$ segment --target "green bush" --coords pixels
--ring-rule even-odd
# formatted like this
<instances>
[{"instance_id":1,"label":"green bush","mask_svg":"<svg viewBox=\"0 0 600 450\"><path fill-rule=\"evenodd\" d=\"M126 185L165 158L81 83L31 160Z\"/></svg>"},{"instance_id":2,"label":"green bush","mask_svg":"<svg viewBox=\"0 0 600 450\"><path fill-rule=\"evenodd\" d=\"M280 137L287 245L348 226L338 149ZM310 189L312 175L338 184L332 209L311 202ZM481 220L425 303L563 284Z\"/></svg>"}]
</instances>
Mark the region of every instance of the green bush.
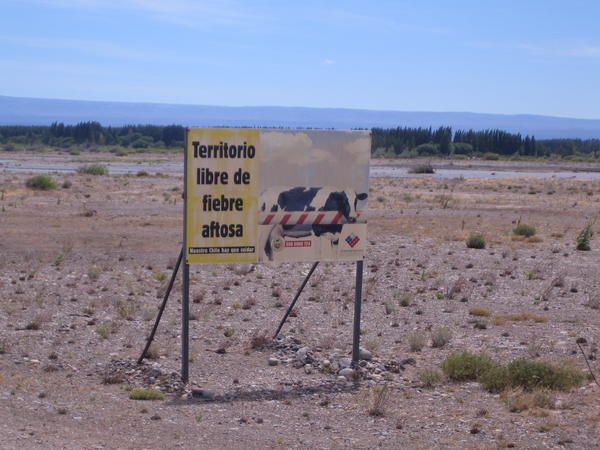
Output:
<instances>
[{"instance_id":1,"label":"green bush","mask_svg":"<svg viewBox=\"0 0 600 450\"><path fill-rule=\"evenodd\" d=\"M534 236L536 234L536 230L534 226L528 225L526 224L520 223L513 229L513 233L516 235L528 237Z\"/></svg>"},{"instance_id":2,"label":"green bush","mask_svg":"<svg viewBox=\"0 0 600 450\"><path fill-rule=\"evenodd\" d=\"M591 249L590 245L590 241L593 235L593 221L588 221L588 222L578 235L576 239L576 249L580 251L590 251Z\"/></svg>"},{"instance_id":3,"label":"green bush","mask_svg":"<svg viewBox=\"0 0 600 450\"><path fill-rule=\"evenodd\" d=\"M78 168L78 173L92 175L108 175L108 167L102 164L92 164L90 165L86 165Z\"/></svg>"},{"instance_id":4,"label":"green bush","mask_svg":"<svg viewBox=\"0 0 600 450\"><path fill-rule=\"evenodd\" d=\"M478 380L482 387L488 391L494 393L500 392L510 385L509 372L507 367L499 365L493 365L479 375Z\"/></svg>"},{"instance_id":5,"label":"green bush","mask_svg":"<svg viewBox=\"0 0 600 450\"><path fill-rule=\"evenodd\" d=\"M451 354L442 362L441 367L443 371L451 380L458 381L465 381L476 380L481 375L495 365L491 358L484 354L477 355L467 351L460 352L456 352Z\"/></svg>"},{"instance_id":6,"label":"green bush","mask_svg":"<svg viewBox=\"0 0 600 450\"><path fill-rule=\"evenodd\" d=\"M133 400L164 400L164 394L161 392L153 389L139 388L133 388L129 393L129 398Z\"/></svg>"},{"instance_id":7,"label":"green bush","mask_svg":"<svg viewBox=\"0 0 600 450\"><path fill-rule=\"evenodd\" d=\"M483 235L479 233L471 233L469 237L467 238L466 243L467 247L473 249L484 249L486 245L486 243L485 239Z\"/></svg>"},{"instance_id":8,"label":"green bush","mask_svg":"<svg viewBox=\"0 0 600 450\"><path fill-rule=\"evenodd\" d=\"M517 359L509 364L507 369L510 385L514 387L520 387L529 390L539 387L565 391L572 387L580 385L583 381L584 377L581 371L575 368L564 365L558 365L540 361L534 361L527 359Z\"/></svg>"},{"instance_id":9,"label":"green bush","mask_svg":"<svg viewBox=\"0 0 600 450\"><path fill-rule=\"evenodd\" d=\"M57 183L48 175L37 175L30 178L26 181L26 186L33 189L44 190L52 190L57 188Z\"/></svg>"}]
</instances>

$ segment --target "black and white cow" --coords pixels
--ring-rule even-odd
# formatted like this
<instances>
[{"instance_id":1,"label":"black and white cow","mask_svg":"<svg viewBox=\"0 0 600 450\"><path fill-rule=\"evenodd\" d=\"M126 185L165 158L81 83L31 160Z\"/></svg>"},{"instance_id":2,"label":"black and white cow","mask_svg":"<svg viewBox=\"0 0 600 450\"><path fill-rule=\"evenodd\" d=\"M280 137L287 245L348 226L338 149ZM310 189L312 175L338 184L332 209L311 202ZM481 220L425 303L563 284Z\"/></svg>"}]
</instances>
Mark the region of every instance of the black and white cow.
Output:
<instances>
[{"instance_id":1,"label":"black and white cow","mask_svg":"<svg viewBox=\"0 0 600 450\"><path fill-rule=\"evenodd\" d=\"M273 188L261 193L261 213L276 213L281 211L290 212L337 212L341 214L347 223L355 223L357 219L357 203L367 199L368 193L357 193L351 189L340 190L332 187L294 187L289 189ZM275 232L285 236L301 237L313 234L317 237L327 235L331 240L333 245L337 244L337 236L342 230L343 224L287 224L274 227ZM270 259L272 259L271 239L267 239L265 246L265 252Z\"/></svg>"}]
</instances>

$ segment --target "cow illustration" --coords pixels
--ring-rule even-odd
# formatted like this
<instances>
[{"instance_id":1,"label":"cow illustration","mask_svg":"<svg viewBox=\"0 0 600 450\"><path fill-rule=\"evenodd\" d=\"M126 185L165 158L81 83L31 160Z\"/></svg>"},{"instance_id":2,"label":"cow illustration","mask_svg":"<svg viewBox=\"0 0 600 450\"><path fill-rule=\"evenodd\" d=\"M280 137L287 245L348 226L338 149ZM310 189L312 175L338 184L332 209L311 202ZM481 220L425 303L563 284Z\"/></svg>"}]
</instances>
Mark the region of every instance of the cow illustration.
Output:
<instances>
[{"instance_id":1,"label":"cow illustration","mask_svg":"<svg viewBox=\"0 0 600 450\"><path fill-rule=\"evenodd\" d=\"M368 193L357 193L352 189L345 189L341 190L333 187L294 187L290 188L272 188L261 193L260 213L297 212L335 212L341 215L346 223L356 223L358 215L357 210L357 203L367 199ZM343 227L342 223L329 224L312 223L308 224L276 224L270 231L264 244L265 254L272 261L272 248L271 243L274 239L288 236L298 238L312 235L329 239L332 246L338 244L338 236Z\"/></svg>"}]
</instances>

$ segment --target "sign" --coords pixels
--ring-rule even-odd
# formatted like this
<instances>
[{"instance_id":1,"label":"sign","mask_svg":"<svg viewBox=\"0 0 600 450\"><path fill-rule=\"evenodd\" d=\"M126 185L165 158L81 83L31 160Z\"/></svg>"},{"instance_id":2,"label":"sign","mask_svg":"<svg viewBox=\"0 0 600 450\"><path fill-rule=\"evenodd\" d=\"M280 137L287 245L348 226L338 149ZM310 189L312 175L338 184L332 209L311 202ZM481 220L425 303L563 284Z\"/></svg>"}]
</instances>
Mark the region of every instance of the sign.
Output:
<instances>
[{"instance_id":1,"label":"sign","mask_svg":"<svg viewBox=\"0 0 600 450\"><path fill-rule=\"evenodd\" d=\"M227 263L362 260L366 242L366 213L371 140L367 131L286 130L265 129L193 128L186 131L186 167L185 242L187 263Z\"/></svg>"}]
</instances>

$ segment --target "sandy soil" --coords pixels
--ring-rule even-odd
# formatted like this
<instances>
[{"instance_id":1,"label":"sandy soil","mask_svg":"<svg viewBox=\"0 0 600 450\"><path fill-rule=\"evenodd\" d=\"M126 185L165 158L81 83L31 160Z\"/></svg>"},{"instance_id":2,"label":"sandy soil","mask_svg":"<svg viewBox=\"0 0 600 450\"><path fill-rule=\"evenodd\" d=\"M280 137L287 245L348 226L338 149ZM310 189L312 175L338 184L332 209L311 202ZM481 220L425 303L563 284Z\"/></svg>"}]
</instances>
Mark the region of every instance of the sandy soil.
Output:
<instances>
[{"instance_id":1,"label":"sandy soil","mask_svg":"<svg viewBox=\"0 0 600 450\"><path fill-rule=\"evenodd\" d=\"M358 383L340 381L333 366L350 355L354 269L352 264L321 264L282 333L286 338L261 349L252 348L252 337L264 330L273 332L310 265L192 266L191 381L185 392L172 392L178 387L181 284L177 283L156 337L153 358L137 369L134 363L149 332L181 243L181 176L119 176L54 175L60 184L71 180L72 187L42 192L25 188L26 174L0 173L0 448L454 448L598 448L600 444L600 388L588 381L569 392L555 392L550 407L511 412L500 395L488 393L476 383L455 383L445 380L431 389L422 385L420 372L437 367L448 354L457 350L485 351L501 362L520 357L564 361L585 370L586 366L574 340L585 338L583 348L596 372L600 372L596 357L600 334L600 310L587 307L588 297L598 295L600 242L593 239L591 252L575 252L574 237L600 207L600 182L548 179L481 180L375 179L371 181L369 223L370 244L365 266L362 342L374 358L363 366L364 378ZM131 386L157 387L167 393L163 401L130 401ZM518 220L537 226L537 240L513 240L510 232ZM441 325L450 328L453 337L443 348L432 348L429 338ZM378 386L387 385L389 395L379 416L369 415ZM485 250L467 249L464 239L473 231L483 232L488 244ZM419 330L429 340L420 352L410 352L409 336ZM526 312L539 320L511 321L502 316ZM308 364L298 364L297 347L310 348ZM477 306L488 311L489 317L476 318L468 312ZM204 398L187 396L191 389L205 389ZM410 306L399 305L404 294L410 294ZM485 321L486 329L475 328L476 320Z\"/></svg>"}]
</instances>

